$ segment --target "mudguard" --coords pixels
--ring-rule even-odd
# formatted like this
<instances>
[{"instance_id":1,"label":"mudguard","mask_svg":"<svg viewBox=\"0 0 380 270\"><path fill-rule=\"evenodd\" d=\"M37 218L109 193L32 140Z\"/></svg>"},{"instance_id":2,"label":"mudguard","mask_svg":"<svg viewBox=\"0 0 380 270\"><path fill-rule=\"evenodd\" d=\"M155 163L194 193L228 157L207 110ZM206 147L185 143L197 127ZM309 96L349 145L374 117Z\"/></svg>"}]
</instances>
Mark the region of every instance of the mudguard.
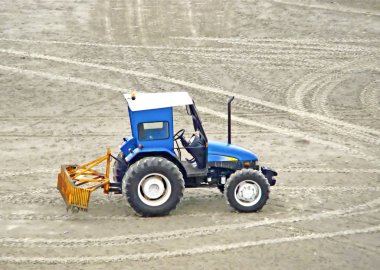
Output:
<instances>
[{"instance_id":1,"label":"mudguard","mask_svg":"<svg viewBox=\"0 0 380 270\"><path fill-rule=\"evenodd\" d=\"M122 139L124 140L120 147L120 150L125 154L123 155L128 156L132 150L133 151L137 146L137 143L135 138L133 136L129 136L129 137Z\"/></svg>"},{"instance_id":2,"label":"mudguard","mask_svg":"<svg viewBox=\"0 0 380 270\"><path fill-rule=\"evenodd\" d=\"M172 152L165 148L161 148L157 147L155 148L151 148L143 149L145 148L139 149L141 148L136 148L130 152L126 155L125 159L127 162L131 162L136 155L143 153L167 153L173 157L176 158L176 157L175 153Z\"/></svg>"},{"instance_id":3,"label":"mudguard","mask_svg":"<svg viewBox=\"0 0 380 270\"><path fill-rule=\"evenodd\" d=\"M270 168L265 166L261 166L261 171L263 174L267 179L270 185L270 186L274 186L276 183L276 179L273 177L278 175L278 173L276 171Z\"/></svg>"}]
</instances>

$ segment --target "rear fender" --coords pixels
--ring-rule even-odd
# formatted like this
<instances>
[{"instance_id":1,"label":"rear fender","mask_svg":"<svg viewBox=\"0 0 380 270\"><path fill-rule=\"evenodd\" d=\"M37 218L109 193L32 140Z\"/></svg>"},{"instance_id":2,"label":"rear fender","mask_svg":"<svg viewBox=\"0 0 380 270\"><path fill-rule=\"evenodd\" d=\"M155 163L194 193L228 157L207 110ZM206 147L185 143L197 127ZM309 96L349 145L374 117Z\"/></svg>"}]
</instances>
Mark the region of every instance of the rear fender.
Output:
<instances>
[{"instance_id":1,"label":"rear fender","mask_svg":"<svg viewBox=\"0 0 380 270\"><path fill-rule=\"evenodd\" d=\"M134 159L139 156L159 156L159 153L165 153L165 155L168 155L172 157L172 158L176 158L176 154L170 151L165 148L156 148L152 149L152 148L147 149L141 148L143 149L137 148L136 148L127 153L125 160L129 163L134 163Z\"/></svg>"},{"instance_id":2,"label":"rear fender","mask_svg":"<svg viewBox=\"0 0 380 270\"><path fill-rule=\"evenodd\" d=\"M186 171L184 167L173 152L170 151L165 148L144 149L136 148L130 154L125 157L125 161L130 164L132 164L141 159L145 157L154 156L158 156L163 157L169 160L175 164L177 165L183 175L183 176L186 180L187 175Z\"/></svg>"},{"instance_id":3,"label":"rear fender","mask_svg":"<svg viewBox=\"0 0 380 270\"><path fill-rule=\"evenodd\" d=\"M129 136L129 137L122 139L125 141L121 144L120 149L124 154L126 156L128 156L131 152L137 148L137 144L136 140L133 136Z\"/></svg>"}]
</instances>

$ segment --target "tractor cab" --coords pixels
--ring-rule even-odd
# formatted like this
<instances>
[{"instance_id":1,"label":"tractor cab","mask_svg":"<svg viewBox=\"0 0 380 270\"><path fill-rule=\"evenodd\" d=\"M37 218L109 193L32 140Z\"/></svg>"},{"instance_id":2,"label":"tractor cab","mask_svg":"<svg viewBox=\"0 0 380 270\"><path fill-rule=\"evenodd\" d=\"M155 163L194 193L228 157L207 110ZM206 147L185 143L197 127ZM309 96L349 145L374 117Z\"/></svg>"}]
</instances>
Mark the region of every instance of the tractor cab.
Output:
<instances>
[{"instance_id":1,"label":"tractor cab","mask_svg":"<svg viewBox=\"0 0 380 270\"><path fill-rule=\"evenodd\" d=\"M208 141L195 105L193 101L187 92L177 92L173 93L152 93L126 94L124 96L128 104L128 107L132 136L126 138L120 149L125 155L128 162L136 158L140 158L147 155L163 155L176 160L188 175L207 175L207 157ZM192 135L188 141L185 137L185 129L174 130L173 115L173 107L185 106L188 115L192 120L194 130ZM184 149L192 157L189 159L182 159Z\"/></svg>"}]
</instances>

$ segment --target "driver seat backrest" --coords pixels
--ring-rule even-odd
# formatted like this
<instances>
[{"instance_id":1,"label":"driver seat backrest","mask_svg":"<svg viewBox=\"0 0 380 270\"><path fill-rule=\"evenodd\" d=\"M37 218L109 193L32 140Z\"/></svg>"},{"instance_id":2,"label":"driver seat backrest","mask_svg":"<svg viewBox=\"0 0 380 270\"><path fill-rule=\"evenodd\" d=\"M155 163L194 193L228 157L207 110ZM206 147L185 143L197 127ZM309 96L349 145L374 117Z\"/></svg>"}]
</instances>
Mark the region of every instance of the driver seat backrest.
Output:
<instances>
[{"instance_id":1,"label":"driver seat backrest","mask_svg":"<svg viewBox=\"0 0 380 270\"><path fill-rule=\"evenodd\" d=\"M202 141L203 141L198 135L194 134L193 137L194 137L192 141L188 143L188 145L184 147L187 151L195 160L199 169L203 169L206 167L207 159L207 149L203 143Z\"/></svg>"}]
</instances>

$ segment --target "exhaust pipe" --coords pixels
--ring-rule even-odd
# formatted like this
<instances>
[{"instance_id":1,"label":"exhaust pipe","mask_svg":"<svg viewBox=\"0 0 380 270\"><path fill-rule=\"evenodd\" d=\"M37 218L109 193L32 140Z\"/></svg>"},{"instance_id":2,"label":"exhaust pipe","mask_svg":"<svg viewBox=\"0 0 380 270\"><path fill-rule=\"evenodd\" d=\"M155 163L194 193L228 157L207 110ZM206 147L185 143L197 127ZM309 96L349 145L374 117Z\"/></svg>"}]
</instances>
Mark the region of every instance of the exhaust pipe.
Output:
<instances>
[{"instance_id":1,"label":"exhaust pipe","mask_svg":"<svg viewBox=\"0 0 380 270\"><path fill-rule=\"evenodd\" d=\"M228 144L231 144L231 104L234 99L234 96L232 96L228 101Z\"/></svg>"}]
</instances>

